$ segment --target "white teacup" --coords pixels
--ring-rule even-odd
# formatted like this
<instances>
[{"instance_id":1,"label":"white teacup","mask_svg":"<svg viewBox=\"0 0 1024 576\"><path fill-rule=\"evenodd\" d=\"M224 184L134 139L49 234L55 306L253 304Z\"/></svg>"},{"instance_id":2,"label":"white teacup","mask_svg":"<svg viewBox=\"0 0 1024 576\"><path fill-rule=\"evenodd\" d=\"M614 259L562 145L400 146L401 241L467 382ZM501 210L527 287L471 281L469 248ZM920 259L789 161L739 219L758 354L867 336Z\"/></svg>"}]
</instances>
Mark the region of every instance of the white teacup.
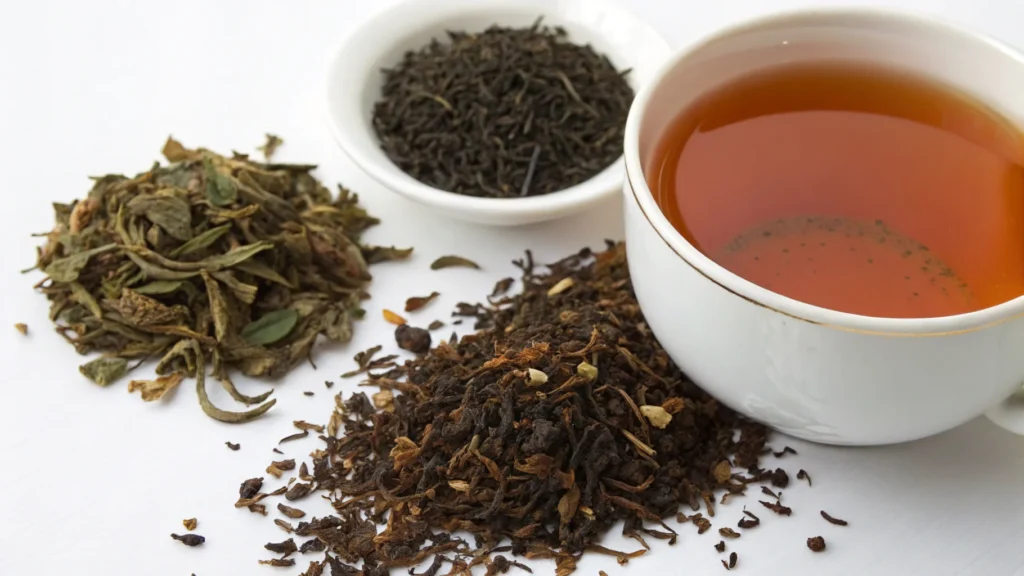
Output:
<instances>
[{"instance_id":1,"label":"white teacup","mask_svg":"<svg viewBox=\"0 0 1024 576\"><path fill-rule=\"evenodd\" d=\"M867 317L820 308L774 293L733 274L706 257L674 229L655 201L642 170L670 122L700 95L737 77L765 67L791 62L844 59L872 62L908 69L957 88L997 110L1017 126L1024 126L1024 55L989 37L932 19L885 11L856 9L791 12L736 25L693 44L665 65L634 101L626 132L625 226L629 264L637 297L651 328L670 355L693 380L733 409L793 436L830 444L867 445L907 441L945 431L987 412L1000 425L1024 435L1024 409L1007 401L1024 384L1024 297L972 313L938 318L904 319Z\"/></svg>"}]
</instances>

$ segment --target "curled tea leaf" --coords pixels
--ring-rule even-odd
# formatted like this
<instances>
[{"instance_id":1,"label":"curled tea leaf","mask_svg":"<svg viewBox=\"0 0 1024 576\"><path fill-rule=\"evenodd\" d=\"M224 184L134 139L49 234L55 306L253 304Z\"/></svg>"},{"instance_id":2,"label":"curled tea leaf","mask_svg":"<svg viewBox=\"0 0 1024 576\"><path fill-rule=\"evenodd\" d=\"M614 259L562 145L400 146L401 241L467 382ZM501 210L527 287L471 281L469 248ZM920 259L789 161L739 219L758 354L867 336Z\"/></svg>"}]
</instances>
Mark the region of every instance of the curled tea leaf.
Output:
<instances>
[{"instance_id":1,"label":"curled tea leaf","mask_svg":"<svg viewBox=\"0 0 1024 576\"><path fill-rule=\"evenodd\" d=\"M413 253L413 248L400 249L393 246L389 247L377 246L365 246L362 250L363 258L367 264L371 264L397 260L402 260L407 258Z\"/></svg>"},{"instance_id":2,"label":"curled tea leaf","mask_svg":"<svg viewBox=\"0 0 1024 576\"><path fill-rule=\"evenodd\" d=\"M78 371L97 384L103 386L107 386L125 375L127 371L127 360L123 358L99 358L80 366Z\"/></svg>"},{"instance_id":3,"label":"curled tea leaf","mask_svg":"<svg viewBox=\"0 0 1024 576\"><path fill-rule=\"evenodd\" d=\"M65 258L55 260L42 270L53 282L73 282L77 280L80 273L89 262L92 257L118 249L117 244L110 244L104 246L76 253Z\"/></svg>"},{"instance_id":4,"label":"curled tea leaf","mask_svg":"<svg viewBox=\"0 0 1024 576\"><path fill-rule=\"evenodd\" d=\"M463 257L452 255L448 255L437 258L431 265L431 270L439 270L454 267L463 267L475 269L480 269L480 266L471 260Z\"/></svg>"},{"instance_id":5,"label":"curled tea leaf","mask_svg":"<svg viewBox=\"0 0 1024 576\"><path fill-rule=\"evenodd\" d=\"M295 327L299 319L299 314L296 310L288 309L283 309L265 314L259 319L248 324L241 332L242 339L248 344L256 346L265 346L279 341L287 337Z\"/></svg>"},{"instance_id":6,"label":"curled tea leaf","mask_svg":"<svg viewBox=\"0 0 1024 576\"><path fill-rule=\"evenodd\" d=\"M128 389L129 394L140 390L143 401L148 402L159 400L169 392L175 389L182 381L185 375L181 372L174 372L165 376L160 376L153 380L133 380L129 382Z\"/></svg>"},{"instance_id":7,"label":"curled tea leaf","mask_svg":"<svg viewBox=\"0 0 1024 576\"><path fill-rule=\"evenodd\" d=\"M232 229L232 225L228 224L216 227L205 231L193 237L179 247L169 253L169 257L174 258L182 256L186 256L205 249L211 246Z\"/></svg>"}]
</instances>

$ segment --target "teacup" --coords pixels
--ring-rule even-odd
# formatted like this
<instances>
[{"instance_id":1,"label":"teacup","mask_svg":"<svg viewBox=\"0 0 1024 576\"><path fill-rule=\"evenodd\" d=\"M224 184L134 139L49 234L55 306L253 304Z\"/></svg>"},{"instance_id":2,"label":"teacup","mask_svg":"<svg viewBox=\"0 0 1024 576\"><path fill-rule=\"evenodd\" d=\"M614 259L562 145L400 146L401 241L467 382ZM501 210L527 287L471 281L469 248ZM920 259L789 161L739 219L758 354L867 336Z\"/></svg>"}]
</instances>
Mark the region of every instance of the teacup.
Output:
<instances>
[{"instance_id":1,"label":"teacup","mask_svg":"<svg viewBox=\"0 0 1024 576\"><path fill-rule=\"evenodd\" d=\"M1024 409L1007 401L1024 384L1024 296L977 312L937 318L904 319L867 317L813 306L767 290L732 273L705 256L678 233L656 204L643 170L668 124L700 95L744 74L780 64L841 58L901 67L953 86L998 111L1014 124L1024 127L1024 55L985 35L926 17L868 9L831 9L785 13L736 25L694 43L668 62L638 95L629 116L625 144L626 178L624 186L626 245L636 295L652 330L670 355L692 379L731 408L793 436L828 444L869 445L909 441L945 431L986 413L1000 425L1024 435Z\"/></svg>"}]
</instances>

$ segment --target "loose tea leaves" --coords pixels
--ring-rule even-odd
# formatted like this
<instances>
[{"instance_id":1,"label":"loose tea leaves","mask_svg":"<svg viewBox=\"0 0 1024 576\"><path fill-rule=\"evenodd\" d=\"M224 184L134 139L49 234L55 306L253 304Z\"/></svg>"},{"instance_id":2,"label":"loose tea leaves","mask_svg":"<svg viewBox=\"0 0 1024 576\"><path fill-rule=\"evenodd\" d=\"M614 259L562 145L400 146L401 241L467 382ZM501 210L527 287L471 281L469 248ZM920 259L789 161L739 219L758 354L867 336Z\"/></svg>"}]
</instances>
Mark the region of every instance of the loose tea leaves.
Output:
<instances>
[{"instance_id":1,"label":"loose tea leaves","mask_svg":"<svg viewBox=\"0 0 1024 576\"><path fill-rule=\"evenodd\" d=\"M281 138L273 134L268 133L265 135L266 139L264 144L258 148L262 153L266 161L270 161L272 157L275 153L278 147L284 143Z\"/></svg>"},{"instance_id":2,"label":"loose tea leaves","mask_svg":"<svg viewBox=\"0 0 1024 576\"><path fill-rule=\"evenodd\" d=\"M305 512L296 508L290 507L280 503L277 506L277 508L281 513L290 518L294 519L303 518L306 514Z\"/></svg>"},{"instance_id":3,"label":"loose tea leaves","mask_svg":"<svg viewBox=\"0 0 1024 576\"><path fill-rule=\"evenodd\" d=\"M823 518L827 521L835 525L843 526L847 526L848 522L844 520L830 516L826 511L823 510L819 512Z\"/></svg>"},{"instance_id":4,"label":"loose tea leaves","mask_svg":"<svg viewBox=\"0 0 1024 576\"><path fill-rule=\"evenodd\" d=\"M27 336L29 331L27 324L23 323L17 323L13 325L17 331L24 336Z\"/></svg>"},{"instance_id":5,"label":"loose tea leaves","mask_svg":"<svg viewBox=\"0 0 1024 576\"><path fill-rule=\"evenodd\" d=\"M196 518L191 518L183 520L183 525L187 530L192 531L196 529L198 523Z\"/></svg>"},{"instance_id":6,"label":"loose tea leaves","mask_svg":"<svg viewBox=\"0 0 1024 576\"><path fill-rule=\"evenodd\" d=\"M400 348L418 354L426 353L431 348L431 336L429 330L414 327L404 324L397 327L395 333L396 342Z\"/></svg>"},{"instance_id":7,"label":"loose tea leaves","mask_svg":"<svg viewBox=\"0 0 1024 576\"><path fill-rule=\"evenodd\" d=\"M434 291L430 295L422 297L411 297L406 300L405 309L406 312L413 312L421 309L440 296L439 292Z\"/></svg>"},{"instance_id":8,"label":"loose tea leaves","mask_svg":"<svg viewBox=\"0 0 1024 576\"><path fill-rule=\"evenodd\" d=\"M582 182L601 172L621 156L625 122L634 94L622 73L606 58L588 45L573 44L564 29L542 26L540 21L531 27L516 29L493 26L482 32L448 32L447 41L434 40L420 50L408 52L394 68L384 70L383 98L373 107L373 125L385 153L400 169L429 186L464 195L503 198L542 195L562 190Z\"/></svg>"},{"instance_id":9,"label":"loose tea leaves","mask_svg":"<svg viewBox=\"0 0 1024 576\"><path fill-rule=\"evenodd\" d=\"M763 501L759 501L763 506L771 510L777 514L787 516L791 516L792 512L791 508L784 506L778 503L771 503Z\"/></svg>"},{"instance_id":10,"label":"loose tea leaves","mask_svg":"<svg viewBox=\"0 0 1024 576\"><path fill-rule=\"evenodd\" d=\"M197 378L197 394L205 414L225 422L245 422L265 413L275 402L266 400L271 392L249 397L235 387L229 375L234 370L251 377L280 376L308 358L318 337L344 343L352 337L352 321L362 314L363 289L370 280L367 262L407 257L409 252L361 245L361 233L378 222L360 207L357 196L341 187L336 197L310 174L314 166L258 163L241 154L225 157L205 149L189 149L169 138L163 151L170 165L156 165L132 178L114 174L96 178L87 197L68 204L54 204L56 223L38 252L37 267L48 276L37 286L51 302L50 316L60 333L80 354L100 353L104 356L82 365L81 373L104 387L125 375L129 360L158 359L156 380L137 380L131 387L151 402L177 386L177 375ZM212 405L205 390L205 366L236 401L257 407L247 412L227 412ZM276 138L265 149L270 155Z\"/></svg>"},{"instance_id":11,"label":"loose tea leaves","mask_svg":"<svg viewBox=\"0 0 1024 576\"><path fill-rule=\"evenodd\" d=\"M374 402L365 392L338 399L320 449L312 453L311 479L293 483L285 497L290 501L316 492L331 500L335 514L297 523L295 536L319 539L324 544L333 573L356 574L359 563L366 574L384 574L391 568L414 566L440 554L450 559L454 574L473 566L505 566L494 556L507 550L530 558L554 558L559 575L571 574L583 553L606 553L625 561L639 553L607 550L597 543L618 521L624 521L628 537L674 540L675 530L664 522L679 512L679 507L712 503L717 489L740 493L748 483L771 473L757 466L769 432L762 425L746 420L714 400L683 375L650 333L631 289L623 246L613 245L603 253L584 251L551 265L547 274L523 259L523 292L484 306L463 306L464 316L474 316L480 331L439 344L384 376L363 383L382 389ZM658 406L674 416L662 429L652 425L639 406ZM712 471L723 461L731 462L737 472L720 478ZM550 297L550 289L565 278L573 278L572 286ZM704 532L712 526L699 512L690 518ZM472 534L468 542L451 533Z\"/></svg>"},{"instance_id":12,"label":"loose tea leaves","mask_svg":"<svg viewBox=\"0 0 1024 576\"><path fill-rule=\"evenodd\" d=\"M241 448L240 444L234 443L233 443L229 441L225 442L226 446L233 451L237 451Z\"/></svg>"},{"instance_id":13,"label":"loose tea leaves","mask_svg":"<svg viewBox=\"0 0 1024 576\"><path fill-rule=\"evenodd\" d=\"M807 539L807 545L810 550L814 552L823 552L826 548L826 544L824 538L820 536L816 536Z\"/></svg>"},{"instance_id":14,"label":"loose tea leaves","mask_svg":"<svg viewBox=\"0 0 1024 576\"><path fill-rule=\"evenodd\" d=\"M206 539L202 536L197 534L188 534L180 535L171 533L171 538L178 541L187 546L192 547L198 546L204 543Z\"/></svg>"},{"instance_id":15,"label":"loose tea leaves","mask_svg":"<svg viewBox=\"0 0 1024 576\"><path fill-rule=\"evenodd\" d=\"M480 266L471 260L463 257L451 255L448 255L437 258L431 265L431 270L440 270L455 267L462 267L476 269L480 269Z\"/></svg>"},{"instance_id":16,"label":"loose tea leaves","mask_svg":"<svg viewBox=\"0 0 1024 576\"><path fill-rule=\"evenodd\" d=\"M809 486L812 486L812 481L810 475L804 470L802 469L797 472L797 478L802 480L806 480Z\"/></svg>"}]
</instances>

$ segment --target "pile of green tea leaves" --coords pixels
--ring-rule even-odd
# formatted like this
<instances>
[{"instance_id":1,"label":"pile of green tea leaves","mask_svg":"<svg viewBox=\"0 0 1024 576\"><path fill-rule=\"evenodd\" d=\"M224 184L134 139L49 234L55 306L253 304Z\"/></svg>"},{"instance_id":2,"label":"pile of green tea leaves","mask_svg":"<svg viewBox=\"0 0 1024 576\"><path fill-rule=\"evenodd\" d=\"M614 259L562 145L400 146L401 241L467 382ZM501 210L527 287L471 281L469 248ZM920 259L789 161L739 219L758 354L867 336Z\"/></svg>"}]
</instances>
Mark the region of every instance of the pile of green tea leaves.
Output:
<instances>
[{"instance_id":1,"label":"pile of green tea leaves","mask_svg":"<svg viewBox=\"0 0 1024 576\"><path fill-rule=\"evenodd\" d=\"M228 374L234 369L250 377L279 376L308 358L319 335L337 343L351 340L353 319L361 317L364 288L371 279L367 264L407 257L412 251L361 245L361 233L379 222L360 207L357 196L341 186L336 197L310 174L316 166L256 162L241 154L225 157L205 149L189 149L169 138L162 151L170 165L156 165L134 177L113 174L97 178L87 197L69 204L55 203L56 224L38 253L37 266L47 277L36 286L52 302L50 317L57 325L57 331L82 354L101 353L101 357L82 365L79 371L98 384L107 386L130 371L129 362L158 359L156 380L133 380L128 391L140 391L145 401L157 400L187 377L195 377L200 404L207 415L225 422L245 422L261 415L275 403L268 395L249 396L237 391ZM232 397L243 404L259 406L245 412L228 412L211 405L205 386L206 364Z\"/></svg>"}]
</instances>

